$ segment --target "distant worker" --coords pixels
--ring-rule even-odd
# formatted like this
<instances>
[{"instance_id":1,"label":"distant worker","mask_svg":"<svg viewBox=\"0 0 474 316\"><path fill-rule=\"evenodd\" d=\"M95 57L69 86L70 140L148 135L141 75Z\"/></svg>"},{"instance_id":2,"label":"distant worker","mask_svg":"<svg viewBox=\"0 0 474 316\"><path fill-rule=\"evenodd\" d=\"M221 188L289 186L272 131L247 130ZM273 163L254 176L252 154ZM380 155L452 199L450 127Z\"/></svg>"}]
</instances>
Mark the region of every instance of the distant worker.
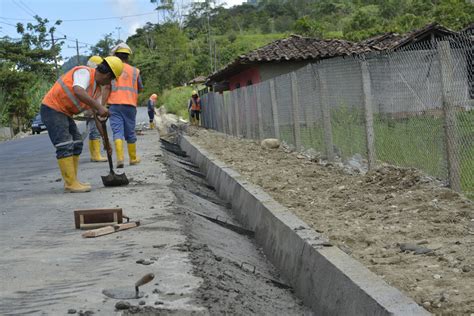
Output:
<instances>
[{"instance_id":1,"label":"distant worker","mask_svg":"<svg viewBox=\"0 0 474 316\"><path fill-rule=\"evenodd\" d=\"M64 184L65 192L89 192L91 188L90 184L82 183L77 180L79 156L82 152L83 144L81 135L72 117L86 110L91 109L97 113L100 118L106 118L109 114L108 109L95 99L99 91L98 86L110 84L113 79L120 77L123 69L123 63L119 58L111 56L106 58L95 69L85 66L77 66L59 78L43 99L40 111L42 119L46 126L51 141L56 148L56 155Z\"/></svg>"},{"instance_id":2,"label":"distant worker","mask_svg":"<svg viewBox=\"0 0 474 316\"><path fill-rule=\"evenodd\" d=\"M108 158L101 156L101 151L100 134L98 130L93 116L93 111L89 110L85 112L86 120L86 125L89 131L89 142L90 160L93 162L106 162ZM99 56L91 56L87 63L87 66L94 69L103 62L103 58ZM97 94L96 100L102 104L102 95L100 90ZM100 85L98 88L101 89Z\"/></svg>"},{"instance_id":3,"label":"distant worker","mask_svg":"<svg viewBox=\"0 0 474 316\"><path fill-rule=\"evenodd\" d=\"M149 119L149 125L150 129L154 129L155 127L154 120L155 110L157 98L157 94L152 94L149 99L147 103L147 107Z\"/></svg>"},{"instance_id":4,"label":"distant worker","mask_svg":"<svg viewBox=\"0 0 474 316\"><path fill-rule=\"evenodd\" d=\"M141 79L139 69L135 68L128 64L129 56L133 53L128 45L124 43L120 43L111 50L112 54L121 59L124 64L123 74L116 80L112 81L111 85L104 88L104 92L107 97L107 103L111 106L109 107L110 115L110 124L113 132L113 136L116 150L117 160L117 168L124 168L124 160L123 141L126 139L130 161L130 165L138 164L141 161L137 155L136 144L137 138L135 132L136 119L138 98L138 94L143 88Z\"/></svg>"},{"instance_id":5,"label":"distant worker","mask_svg":"<svg viewBox=\"0 0 474 316\"><path fill-rule=\"evenodd\" d=\"M192 96L189 102L188 106L188 110L190 113L191 121L191 125L193 125L198 126L199 124L201 108L201 100L199 97L198 93L196 90L192 91Z\"/></svg>"}]
</instances>

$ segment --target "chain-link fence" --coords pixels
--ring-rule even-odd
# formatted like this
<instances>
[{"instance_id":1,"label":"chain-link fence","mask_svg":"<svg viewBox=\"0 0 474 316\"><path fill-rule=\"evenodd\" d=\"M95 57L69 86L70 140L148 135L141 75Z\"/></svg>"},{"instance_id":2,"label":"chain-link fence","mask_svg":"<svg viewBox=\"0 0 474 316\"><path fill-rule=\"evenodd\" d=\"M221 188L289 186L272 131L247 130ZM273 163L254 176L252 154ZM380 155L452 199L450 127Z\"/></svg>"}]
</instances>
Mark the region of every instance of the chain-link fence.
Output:
<instances>
[{"instance_id":1,"label":"chain-link fence","mask_svg":"<svg viewBox=\"0 0 474 316\"><path fill-rule=\"evenodd\" d=\"M255 139L276 137L300 150L312 148L321 153L329 160L339 158L345 161L356 158L366 160L370 169L381 161L401 166L418 168L433 176L447 181L453 189L464 192L474 198L474 92L473 57L474 51L472 37L460 35L416 43L393 52L373 53L363 56L327 59L306 66L294 72L263 82L221 94L210 93L203 96L203 126L236 136Z\"/></svg>"}]
</instances>

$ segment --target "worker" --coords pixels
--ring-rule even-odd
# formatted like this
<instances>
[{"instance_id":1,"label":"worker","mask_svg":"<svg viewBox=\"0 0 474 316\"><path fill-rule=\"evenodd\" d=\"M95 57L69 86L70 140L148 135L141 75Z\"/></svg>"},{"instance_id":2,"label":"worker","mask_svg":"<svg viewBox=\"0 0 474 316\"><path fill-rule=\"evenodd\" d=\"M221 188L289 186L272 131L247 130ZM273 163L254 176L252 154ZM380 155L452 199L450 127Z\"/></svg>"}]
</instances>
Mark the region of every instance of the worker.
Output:
<instances>
[{"instance_id":1,"label":"worker","mask_svg":"<svg viewBox=\"0 0 474 316\"><path fill-rule=\"evenodd\" d=\"M100 134L97 128L93 114L91 110L85 112L86 121L86 125L89 131L89 142L90 160L93 162L106 162L108 158L106 158L101 155L101 151ZM99 56L91 56L87 63L87 66L95 69L99 64L103 62L103 58ZM102 104L102 96L100 91L97 96L96 100ZM99 89L101 88L99 85Z\"/></svg>"},{"instance_id":2,"label":"worker","mask_svg":"<svg viewBox=\"0 0 474 316\"><path fill-rule=\"evenodd\" d=\"M196 90L192 91L192 96L189 102L188 106L188 110L190 113L191 120L191 124L197 126L199 125L200 116L201 108L201 101L199 97L198 93Z\"/></svg>"},{"instance_id":3,"label":"worker","mask_svg":"<svg viewBox=\"0 0 474 316\"><path fill-rule=\"evenodd\" d=\"M101 119L105 119L109 114L108 109L95 99L98 92L98 86L110 84L113 79L120 77L123 69L123 63L119 58L110 56L105 58L103 62L95 69L85 66L76 66L59 78L43 99L40 111L42 119L47 128L50 139L56 149L56 155L60 171L64 181L65 192L87 192L91 190L90 184L78 182L77 178L79 159L83 146L82 137L72 117L74 115L89 109L95 111Z\"/></svg>"},{"instance_id":4,"label":"worker","mask_svg":"<svg viewBox=\"0 0 474 316\"><path fill-rule=\"evenodd\" d=\"M123 145L124 139L127 143L128 151L131 166L139 163L140 159L137 154L136 145L137 138L135 133L138 93L143 89L139 69L135 68L128 64L129 58L132 53L132 51L128 45L124 43L120 43L111 50L112 54L121 59L124 64L123 74L104 89L107 97L107 104L109 105L110 117L110 124L112 129L117 158L117 168L124 168L124 158Z\"/></svg>"},{"instance_id":5,"label":"worker","mask_svg":"<svg viewBox=\"0 0 474 316\"><path fill-rule=\"evenodd\" d=\"M157 98L157 94L152 94L149 99L147 103L147 107L149 119L149 123L150 129L154 129L155 127L154 121L155 109Z\"/></svg>"}]
</instances>

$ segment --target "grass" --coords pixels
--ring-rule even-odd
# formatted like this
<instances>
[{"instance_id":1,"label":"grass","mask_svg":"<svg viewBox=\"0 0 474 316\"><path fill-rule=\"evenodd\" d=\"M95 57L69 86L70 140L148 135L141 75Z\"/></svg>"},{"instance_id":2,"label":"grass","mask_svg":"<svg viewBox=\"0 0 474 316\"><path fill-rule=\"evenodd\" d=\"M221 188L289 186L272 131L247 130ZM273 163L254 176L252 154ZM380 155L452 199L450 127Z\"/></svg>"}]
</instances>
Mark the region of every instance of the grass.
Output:
<instances>
[{"instance_id":1,"label":"grass","mask_svg":"<svg viewBox=\"0 0 474 316\"><path fill-rule=\"evenodd\" d=\"M188 119L188 112L187 108L189 100L194 89L189 86L184 86L178 87L172 89L166 90L159 96L158 101L158 106L164 105L168 113L171 113L180 116L185 119Z\"/></svg>"},{"instance_id":2,"label":"grass","mask_svg":"<svg viewBox=\"0 0 474 316\"><path fill-rule=\"evenodd\" d=\"M421 116L399 119L395 119L380 115L374 115L374 127L376 155L378 160L400 166L417 168L432 176L442 179L448 179L446 152L444 142L444 121L442 117L430 116ZM334 149L338 155L345 159L358 153L366 157L366 143L364 113L357 107L340 106L331 108L331 119ZM459 158L462 190L469 198L474 199L474 111L457 112L457 124L459 151ZM325 152L322 127L320 123L316 123L310 126L301 125L301 140L304 148L313 148L321 152ZM280 126L280 138L293 145L294 143L293 127L289 126Z\"/></svg>"}]
</instances>

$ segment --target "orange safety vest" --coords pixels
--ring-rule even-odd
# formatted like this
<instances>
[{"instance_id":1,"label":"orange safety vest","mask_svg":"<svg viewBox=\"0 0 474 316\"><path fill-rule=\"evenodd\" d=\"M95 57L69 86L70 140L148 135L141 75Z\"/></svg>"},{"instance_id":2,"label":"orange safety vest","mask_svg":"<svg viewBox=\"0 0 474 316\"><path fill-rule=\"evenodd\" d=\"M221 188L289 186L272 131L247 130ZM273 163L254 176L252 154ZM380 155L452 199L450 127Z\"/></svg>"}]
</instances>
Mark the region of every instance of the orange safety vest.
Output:
<instances>
[{"instance_id":1,"label":"orange safety vest","mask_svg":"<svg viewBox=\"0 0 474 316\"><path fill-rule=\"evenodd\" d=\"M111 91L107 101L108 104L121 104L128 105L137 106L138 96L138 86L139 70L136 68L125 63L121 76L117 79L113 80L111 84Z\"/></svg>"},{"instance_id":2,"label":"orange safety vest","mask_svg":"<svg viewBox=\"0 0 474 316\"><path fill-rule=\"evenodd\" d=\"M75 95L73 89L73 76L74 72L80 69L87 69L90 74L90 80L88 89L86 91L91 98L96 98L98 91L95 79L95 69L84 66L76 66L58 79L53 86L45 96L42 101L43 104L55 110L63 113L70 117L75 114L78 114L86 110L90 109L90 107L84 103L80 102Z\"/></svg>"},{"instance_id":3,"label":"orange safety vest","mask_svg":"<svg viewBox=\"0 0 474 316\"><path fill-rule=\"evenodd\" d=\"M191 98L191 102L192 102L191 106L191 110L196 111L200 111L201 109L201 101L199 97L197 99Z\"/></svg>"}]
</instances>

